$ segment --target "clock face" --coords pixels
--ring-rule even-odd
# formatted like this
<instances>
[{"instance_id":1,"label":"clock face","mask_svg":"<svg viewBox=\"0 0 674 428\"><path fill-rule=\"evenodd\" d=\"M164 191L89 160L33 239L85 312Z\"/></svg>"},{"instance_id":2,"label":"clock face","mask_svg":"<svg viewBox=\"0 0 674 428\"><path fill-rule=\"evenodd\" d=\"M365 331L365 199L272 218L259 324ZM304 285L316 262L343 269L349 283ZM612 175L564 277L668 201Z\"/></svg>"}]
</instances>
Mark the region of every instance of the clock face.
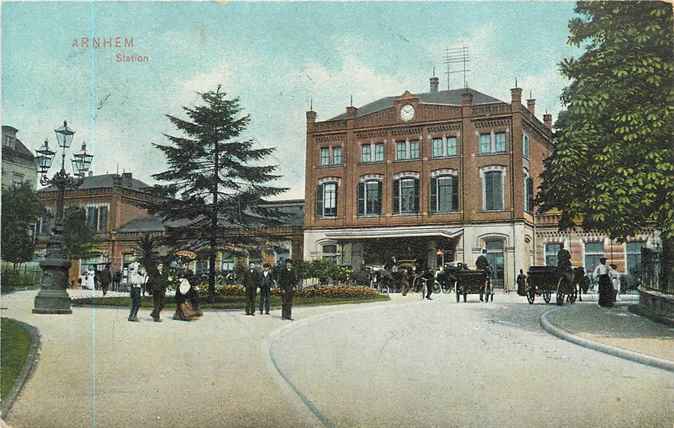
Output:
<instances>
[{"instance_id":1,"label":"clock face","mask_svg":"<svg viewBox=\"0 0 674 428\"><path fill-rule=\"evenodd\" d=\"M415 110L413 106L409 104L407 104L402 107L400 111L400 116L403 121L410 121L414 118Z\"/></svg>"}]
</instances>

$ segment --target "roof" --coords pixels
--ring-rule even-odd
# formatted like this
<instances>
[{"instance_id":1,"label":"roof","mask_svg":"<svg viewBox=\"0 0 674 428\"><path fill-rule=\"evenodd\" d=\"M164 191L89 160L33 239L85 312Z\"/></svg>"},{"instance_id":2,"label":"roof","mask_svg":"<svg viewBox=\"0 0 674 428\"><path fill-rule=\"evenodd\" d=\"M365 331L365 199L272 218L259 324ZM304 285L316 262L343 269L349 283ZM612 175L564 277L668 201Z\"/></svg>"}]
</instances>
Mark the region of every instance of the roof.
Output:
<instances>
[{"instance_id":1,"label":"roof","mask_svg":"<svg viewBox=\"0 0 674 428\"><path fill-rule=\"evenodd\" d=\"M136 218L121 226L117 231L119 233L140 233L165 232L165 226L181 226L191 222L178 220L165 224L159 215L149 216ZM287 226L303 226L304 222L304 199L294 199L290 200L270 201L262 206L276 209L288 215L280 219L282 225Z\"/></svg>"},{"instance_id":2,"label":"roof","mask_svg":"<svg viewBox=\"0 0 674 428\"><path fill-rule=\"evenodd\" d=\"M145 183L132 177L114 174L104 174L100 175L86 176L82 185L77 190L86 190L104 188L110 188L115 186L115 177L117 177L119 181L117 186L135 190L141 190L150 187ZM51 186L39 190L41 191L54 191L57 189Z\"/></svg>"},{"instance_id":3,"label":"roof","mask_svg":"<svg viewBox=\"0 0 674 428\"><path fill-rule=\"evenodd\" d=\"M434 104L461 105L462 95L465 93L471 93L473 96L473 104L503 103L504 102L476 90L469 88L461 88L463 89L446 90L442 91L414 94L415 97L418 97L421 103ZM400 98L400 96L392 96L382 98L357 108L356 118L362 116L392 107L395 100ZM346 113L343 113L328 120L342 120L348 117Z\"/></svg>"},{"instance_id":4,"label":"roof","mask_svg":"<svg viewBox=\"0 0 674 428\"><path fill-rule=\"evenodd\" d=\"M14 142L14 146L10 148L3 143L2 147L3 155L14 155L25 159L30 161L34 161L34 154L23 144L21 140L16 137L17 129L8 125L2 125L3 139L5 135L10 135Z\"/></svg>"}]
</instances>

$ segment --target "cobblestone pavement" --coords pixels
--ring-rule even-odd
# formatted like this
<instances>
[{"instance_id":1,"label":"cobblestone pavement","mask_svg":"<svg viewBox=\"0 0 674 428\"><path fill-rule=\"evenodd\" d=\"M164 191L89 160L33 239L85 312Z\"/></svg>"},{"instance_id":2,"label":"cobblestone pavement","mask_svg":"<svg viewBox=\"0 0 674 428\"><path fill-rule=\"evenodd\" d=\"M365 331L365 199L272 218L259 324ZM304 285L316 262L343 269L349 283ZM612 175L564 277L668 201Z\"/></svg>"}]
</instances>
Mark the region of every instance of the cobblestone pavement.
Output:
<instances>
[{"instance_id":1,"label":"cobblestone pavement","mask_svg":"<svg viewBox=\"0 0 674 428\"><path fill-rule=\"evenodd\" d=\"M318 419L307 410L311 406L327 425L345 426L532 427L649 426L670 428L674 420L674 379L669 373L585 349L550 336L539 327L539 316L552 305L527 305L522 297L497 295L493 304L459 303L446 294L431 302L420 301L416 295L393 296L393 301L363 305L296 308L294 323L282 322L276 310L273 317L246 317L238 312L206 312L201 320L191 323L172 321L165 310L163 323L151 323L148 310L142 309L140 324L127 322L128 309L73 308L72 316L31 315L34 291L2 296L3 315L35 325L42 334L42 353L36 369L6 421L14 428L107 427L297 427L321 425ZM274 364L291 385L280 379Z\"/></svg>"},{"instance_id":2,"label":"cobblestone pavement","mask_svg":"<svg viewBox=\"0 0 674 428\"><path fill-rule=\"evenodd\" d=\"M543 332L539 325L539 315L554 306L541 304L527 305L522 297L497 295L493 304L470 303L458 304L446 295L432 302L412 301L407 305L359 308L347 313L335 313L287 332L273 344L272 352L280 369L329 424L334 426L405 427L672 427L674 423L674 377L668 372L627 361L565 342ZM571 305L561 311L574 310Z\"/></svg>"},{"instance_id":3,"label":"cobblestone pavement","mask_svg":"<svg viewBox=\"0 0 674 428\"><path fill-rule=\"evenodd\" d=\"M610 308L603 308L596 305L576 305L562 311L551 312L548 316L550 322L574 335L593 341L674 362L674 327L668 327L632 313L628 310L627 305L621 305Z\"/></svg>"}]
</instances>

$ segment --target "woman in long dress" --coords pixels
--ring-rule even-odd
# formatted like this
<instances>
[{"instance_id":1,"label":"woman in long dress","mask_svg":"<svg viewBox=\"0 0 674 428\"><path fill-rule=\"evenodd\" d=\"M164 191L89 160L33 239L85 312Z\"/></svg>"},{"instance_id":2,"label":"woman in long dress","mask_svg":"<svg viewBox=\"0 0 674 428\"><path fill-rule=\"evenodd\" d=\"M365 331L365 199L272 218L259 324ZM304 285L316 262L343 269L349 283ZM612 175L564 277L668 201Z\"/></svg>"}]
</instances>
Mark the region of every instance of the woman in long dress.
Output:
<instances>
[{"instance_id":1,"label":"woman in long dress","mask_svg":"<svg viewBox=\"0 0 674 428\"><path fill-rule=\"evenodd\" d=\"M188 300L188 295L191 289L191 285L187 279L181 277L180 284L176 290L175 298L176 306L176 311L173 317L174 320L191 321L199 317L194 311Z\"/></svg>"},{"instance_id":2,"label":"woman in long dress","mask_svg":"<svg viewBox=\"0 0 674 428\"><path fill-rule=\"evenodd\" d=\"M606 263L607 259L603 256L600 260L600 264L595 268L594 277L598 278L599 290L599 295L598 304L603 307L609 307L613 306L613 289L610 277L610 267Z\"/></svg>"},{"instance_id":3,"label":"woman in long dress","mask_svg":"<svg viewBox=\"0 0 674 428\"><path fill-rule=\"evenodd\" d=\"M95 290L95 271L91 270L87 270L86 281L86 287L90 290Z\"/></svg>"}]
</instances>

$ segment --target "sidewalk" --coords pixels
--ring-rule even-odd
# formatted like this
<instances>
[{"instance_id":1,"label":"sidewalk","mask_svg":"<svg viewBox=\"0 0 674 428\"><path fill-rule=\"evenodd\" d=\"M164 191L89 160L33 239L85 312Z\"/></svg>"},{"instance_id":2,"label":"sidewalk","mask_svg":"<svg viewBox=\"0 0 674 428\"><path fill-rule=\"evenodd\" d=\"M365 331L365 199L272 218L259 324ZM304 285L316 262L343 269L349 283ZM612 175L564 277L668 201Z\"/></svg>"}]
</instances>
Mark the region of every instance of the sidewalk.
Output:
<instances>
[{"instance_id":1,"label":"sidewalk","mask_svg":"<svg viewBox=\"0 0 674 428\"><path fill-rule=\"evenodd\" d=\"M544 317L554 326L573 336L606 346L667 361L674 365L674 328L654 322L646 318L631 313L628 308L628 304L620 304L611 308L603 308L594 303L577 304L548 312Z\"/></svg>"}]
</instances>

